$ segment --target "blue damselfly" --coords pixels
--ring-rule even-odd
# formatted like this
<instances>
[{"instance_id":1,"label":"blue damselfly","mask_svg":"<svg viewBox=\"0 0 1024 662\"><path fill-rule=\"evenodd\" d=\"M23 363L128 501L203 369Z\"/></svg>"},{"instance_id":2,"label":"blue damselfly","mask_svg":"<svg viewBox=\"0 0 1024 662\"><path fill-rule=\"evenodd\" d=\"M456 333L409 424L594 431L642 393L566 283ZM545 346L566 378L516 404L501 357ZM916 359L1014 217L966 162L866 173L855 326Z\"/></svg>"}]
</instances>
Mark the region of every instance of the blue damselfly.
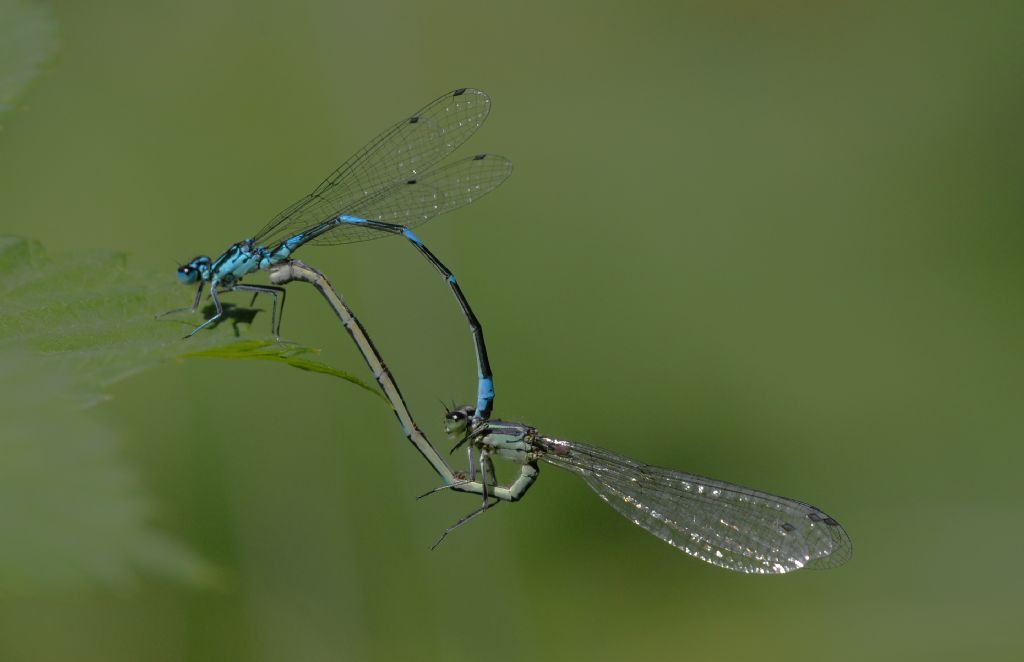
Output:
<instances>
[{"instance_id":1,"label":"blue damselfly","mask_svg":"<svg viewBox=\"0 0 1024 662\"><path fill-rule=\"evenodd\" d=\"M462 87L444 95L384 131L331 173L313 192L281 211L255 235L233 245L215 260L201 255L178 268L177 277L184 284L198 285L192 306L164 314L197 310L207 282L216 313L193 330L189 336L218 321L224 313L217 294L230 290L272 295L271 330L277 338L286 293L282 287L241 284L242 277L287 261L298 248L307 244L332 245L364 241L390 235L403 235L440 273L454 293L473 335L478 367L478 416L487 418L493 402L493 381L481 327L453 274L410 229L442 213L467 205L496 188L512 173L511 161L493 154L479 154L444 165L435 165L454 151L477 130L489 114L490 100L483 91Z\"/></svg>"}]
</instances>

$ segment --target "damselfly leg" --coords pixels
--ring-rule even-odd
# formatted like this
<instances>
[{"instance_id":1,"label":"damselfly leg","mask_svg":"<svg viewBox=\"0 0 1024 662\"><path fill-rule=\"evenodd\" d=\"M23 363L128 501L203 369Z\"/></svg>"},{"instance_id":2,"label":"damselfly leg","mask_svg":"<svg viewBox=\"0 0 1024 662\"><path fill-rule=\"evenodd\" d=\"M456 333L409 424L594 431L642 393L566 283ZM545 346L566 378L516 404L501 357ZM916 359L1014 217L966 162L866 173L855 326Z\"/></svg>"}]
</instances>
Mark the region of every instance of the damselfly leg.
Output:
<instances>
[{"instance_id":1,"label":"damselfly leg","mask_svg":"<svg viewBox=\"0 0 1024 662\"><path fill-rule=\"evenodd\" d=\"M254 304L258 295L262 293L269 294L272 298L271 325L272 333L276 340L280 340L279 330L283 312L286 296L286 292L285 288L276 286L260 286L254 285L240 284L232 287L232 291L251 291L253 294L250 306ZM280 294L280 301L277 299Z\"/></svg>"}]
</instances>

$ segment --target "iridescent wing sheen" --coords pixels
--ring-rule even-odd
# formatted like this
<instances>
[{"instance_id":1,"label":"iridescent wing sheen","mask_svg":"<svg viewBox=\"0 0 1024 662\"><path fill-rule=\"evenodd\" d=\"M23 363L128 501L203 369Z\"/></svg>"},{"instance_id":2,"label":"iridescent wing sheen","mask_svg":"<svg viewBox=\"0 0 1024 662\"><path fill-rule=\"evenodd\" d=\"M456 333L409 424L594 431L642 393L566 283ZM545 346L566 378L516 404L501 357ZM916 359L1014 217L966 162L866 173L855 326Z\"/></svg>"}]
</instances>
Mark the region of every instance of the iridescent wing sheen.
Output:
<instances>
[{"instance_id":1,"label":"iridescent wing sheen","mask_svg":"<svg viewBox=\"0 0 1024 662\"><path fill-rule=\"evenodd\" d=\"M554 440L541 458L550 463L581 475L591 488L623 516L664 541L703 561L738 572L764 574L780 574L804 568L831 568L845 563L852 556L852 543L844 529L836 520L809 504L712 479L644 464L602 449L581 444Z\"/></svg>"},{"instance_id":2,"label":"iridescent wing sheen","mask_svg":"<svg viewBox=\"0 0 1024 662\"><path fill-rule=\"evenodd\" d=\"M258 243L271 244L322 222L352 207L360 200L373 199L385 189L423 174L434 164L453 152L475 132L487 117L490 107L489 97L482 90L463 88L445 94L407 118L395 124L372 140L333 172L311 193L283 210L253 237Z\"/></svg>"}]
</instances>

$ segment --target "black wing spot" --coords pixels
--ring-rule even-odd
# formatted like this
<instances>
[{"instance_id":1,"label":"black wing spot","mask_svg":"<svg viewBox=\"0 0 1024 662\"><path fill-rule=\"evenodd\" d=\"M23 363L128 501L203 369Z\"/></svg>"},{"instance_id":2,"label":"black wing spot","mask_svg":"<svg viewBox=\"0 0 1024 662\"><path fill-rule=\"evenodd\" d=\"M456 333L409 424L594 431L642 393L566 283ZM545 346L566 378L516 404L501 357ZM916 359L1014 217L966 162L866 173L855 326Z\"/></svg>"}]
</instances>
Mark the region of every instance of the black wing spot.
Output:
<instances>
[{"instance_id":1,"label":"black wing spot","mask_svg":"<svg viewBox=\"0 0 1024 662\"><path fill-rule=\"evenodd\" d=\"M453 91L452 96L455 97L463 95L467 90L467 88L460 88Z\"/></svg>"},{"instance_id":2,"label":"black wing spot","mask_svg":"<svg viewBox=\"0 0 1024 662\"><path fill-rule=\"evenodd\" d=\"M781 525L782 530L788 533L794 531L796 528L793 524L786 522Z\"/></svg>"},{"instance_id":3,"label":"black wing spot","mask_svg":"<svg viewBox=\"0 0 1024 662\"><path fill-rule=\"evenodd\" d=\"M834 518L830 517L827 517L823 520L826 525L833 526L839 526L839 523Z\"/></svg>"},{"instance_id":4,"label":"black wing spot","mask_svg":"<svg viewBox=\"0 0 1024 662\"><path fill-rule=\"evenodd\" d=\"M815 513L812 512L807 515L808 519L809 519L813 522L818 522L823 520L823 519L819 514Z\"/></svg>"},{"instance_id":5,"label":"black wing spot","mask_svg":"<svg viewBox=\"0 0 1024 662\"><path fill-rule=\"evenodd\" d=\"M408 180L407 183L408 185L412 185L417 183L417 180L415 179L410 179L412 180Z\"/></svg>"},{"instance_id":6,"label":"black wing spot","mask_svg":"<svg viewBox=\"0 0 1024 662\"><path fill-rule=\"evenodd\" d=\"M485 154L478 154L473 157L473 161L477 161L485 159L487 155Z\"/></svg>"}]
</instances>

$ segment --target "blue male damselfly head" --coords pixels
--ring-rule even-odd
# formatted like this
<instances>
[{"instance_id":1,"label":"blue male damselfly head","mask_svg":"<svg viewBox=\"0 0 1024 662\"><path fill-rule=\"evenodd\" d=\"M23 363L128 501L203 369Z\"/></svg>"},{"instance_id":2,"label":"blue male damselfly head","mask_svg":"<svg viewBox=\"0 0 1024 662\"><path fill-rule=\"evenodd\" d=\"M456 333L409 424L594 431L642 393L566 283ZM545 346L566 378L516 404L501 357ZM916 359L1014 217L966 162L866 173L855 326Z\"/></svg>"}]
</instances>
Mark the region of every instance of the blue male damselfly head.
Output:
<instances>
[{"instance_id":1,"label":"blue male damselfly head","mask_svg":"<svg viewBox=\"0 0 1024 662\"><path fill-rule=\"evenodd\" d=\"M206 276L209 272L212 262L210 258L206 256L198 256L185 265L179 266L177 270L177 278L182 284L189 285L194 284L201 279L205 280Z\"/></svg>"}]
</instances>

